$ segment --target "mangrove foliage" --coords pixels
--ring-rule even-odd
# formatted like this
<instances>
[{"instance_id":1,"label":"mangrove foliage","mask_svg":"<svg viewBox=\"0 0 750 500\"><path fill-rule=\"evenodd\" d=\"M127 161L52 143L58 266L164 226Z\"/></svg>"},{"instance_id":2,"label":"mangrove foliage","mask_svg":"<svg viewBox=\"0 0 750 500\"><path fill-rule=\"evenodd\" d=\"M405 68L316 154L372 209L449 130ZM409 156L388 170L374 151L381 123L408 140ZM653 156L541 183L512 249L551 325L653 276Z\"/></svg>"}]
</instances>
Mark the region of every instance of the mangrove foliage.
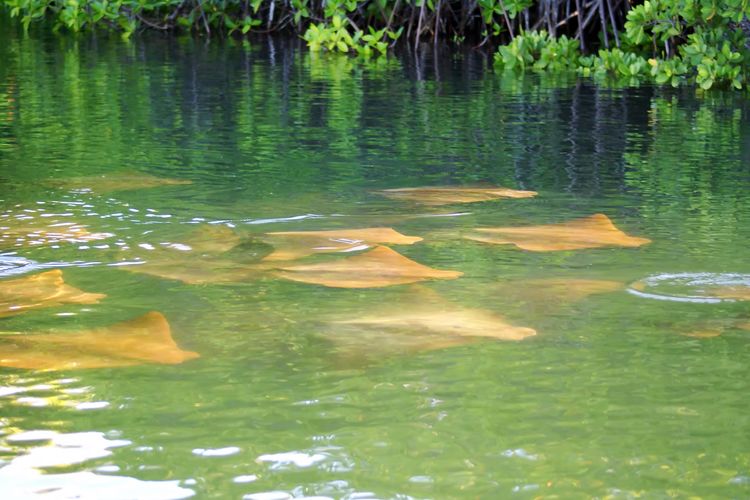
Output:
<instances>
[{"instance_id":1,"label":"mangrove foliage","mask_svg":"<svg viewBox=\"0 0 750 500\"><path fill-rule=\"evenodd\" d=\"M445 40L495 49L495 66L502 71L567 73L604 80L616 80L628 84L648 81L675 86L692 82L705 89L716 87L746 88L750 77L750 0L341 0L0 0L26 30L35 21L50 21L53 29L77 32L103 27L117 30L127 37L141 29L188 32L224 36L287 31L303 37L311 50L352 54L366 58L383 55L400 40L413 47Z\"/></svg>"}]
</instances>

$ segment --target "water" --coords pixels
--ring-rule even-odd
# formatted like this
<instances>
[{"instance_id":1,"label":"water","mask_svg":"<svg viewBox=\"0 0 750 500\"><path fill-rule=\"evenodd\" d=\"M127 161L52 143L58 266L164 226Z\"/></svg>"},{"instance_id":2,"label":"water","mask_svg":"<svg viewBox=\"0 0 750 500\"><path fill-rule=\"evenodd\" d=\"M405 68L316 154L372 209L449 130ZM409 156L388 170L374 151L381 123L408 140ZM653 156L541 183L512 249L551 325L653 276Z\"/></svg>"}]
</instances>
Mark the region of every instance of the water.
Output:
<instances>
[{"instance_id":1,"label":"water","mask_svg":"<svg viewBox=\"0 0 750 500\"><path fill-rule=\"evenodd\" d=\"M361 66L350 59L314 59L294 40L260 38L248 44L147 36L126 44L113 37L22 37L7 29L0 36L0 181L3 214L32 221L75 222L112 237L90 242L5 243L0 270L6 281L61 268L67 283L87 292L108 294L97 304L64 304L2 319L4 332L86 331L159 310L168 321L178 346L202 357L173 365L150 364L56 371L0 368L0 492L4 498L276 498L303 497L356 498L747 497L750 489L749 332L740 326L750 318L747 302L659 300L649 295L707 296L705 290L653 277L707 272L746 287L750 233L750 101L736 93L696 95L695 89L612 89L535 80L516 81L491 74L481 53L445 51ZM425 241L391 248L431 268L463 271L460 279L372 289L341 289L262 276L237 283L192 284L124 271L122 264L138 263L208 223L252 237L268 232L387 226ZM642 247L537 253L462 239L475 228L553 223L604 212L623 232L654 241ZM488 310L538 334L520 341L485 339L448 345L444 336L345 326L340 321L399 314L416 307ZM429 207L383 198L374 190L425 185L496 185L539 191L536 198ZM193 184L101 193L51 188L56 181L111 172L135 172L189 181ZM608 292L577 297L573 288L534 285L539 279L616 281ZM252 265L269 249L253 241L232 255ZM645 279L643 294L625 288Z\"/></svg>"}]
</instances>

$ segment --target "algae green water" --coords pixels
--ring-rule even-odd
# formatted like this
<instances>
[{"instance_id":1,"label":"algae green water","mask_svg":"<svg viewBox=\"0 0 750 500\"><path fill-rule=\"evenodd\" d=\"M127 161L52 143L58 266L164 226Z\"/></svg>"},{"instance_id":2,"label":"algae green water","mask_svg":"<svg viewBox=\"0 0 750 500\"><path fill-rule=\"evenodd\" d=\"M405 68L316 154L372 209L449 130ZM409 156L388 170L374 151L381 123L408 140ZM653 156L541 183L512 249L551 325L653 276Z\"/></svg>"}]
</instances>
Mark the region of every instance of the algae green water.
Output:
<instances>
[{"instance_id":1,"label":"algae green water","mask_svg":"<svg viewBox=\"0 0 750 500\"><path fill-rule=\"evenodd\" d=\"M74 222L110 236L98 241L31 244L4 237L1 282L62 268L66 284L108 296L95 304L63 304L1 319L4 347L20 334L87 331L157 311L165 316L178 347L201 356L175 365L152 363L57 371L0 367L0 495L4 498L168 499L177 498L635 498L744 498L750 494L750 341L748 301L712 299L710 286L747 289L750 278L750 102L737 93L695 95L695 90L617 89L511 80L492 74L480 52L433 52L361 66L348 59L313 59L295 40L259 39L248 45L152 36L127 43L94 36L48 38L0 34L0 195L3 218L33 224ZM434 269L462 271L461 278L379 288L346 289L289 281L268 273L221 283L194 284L127 271L198 227L233 231L248 240L230 253L251 266L269 251L258 239L266 232L389 227L424 241L391 248ZM559 223L597 213L606 214L622 232L653 241L640 247L536 252L466 240L475 228ZM537 334L519 341L457 338L408 328L358 328L344 322L369 317L394 317L426 303L436 315L446 308L488 312ZM376 190L419 186L498 186L537 191L539 196L434 207L379 196ZM188 180L192 184L103 192L60 187L76 178L119 172ZM615 283L599 293L581 293L572 280L604 280ZM201 267L180 253L184 270Z\"/></svg>"}]
</instances>

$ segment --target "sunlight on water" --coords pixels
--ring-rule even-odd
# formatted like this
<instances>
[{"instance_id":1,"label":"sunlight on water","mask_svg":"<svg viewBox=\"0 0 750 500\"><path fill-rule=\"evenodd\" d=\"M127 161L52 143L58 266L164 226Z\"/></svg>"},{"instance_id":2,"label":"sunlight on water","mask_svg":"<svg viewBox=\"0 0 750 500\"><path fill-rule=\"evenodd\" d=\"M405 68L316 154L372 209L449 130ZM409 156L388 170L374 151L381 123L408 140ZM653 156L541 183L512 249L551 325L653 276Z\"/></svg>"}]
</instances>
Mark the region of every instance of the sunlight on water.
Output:
<instances>
[{"instance_id":1,"label":"sunlight on water","mask_svg":"<svg viewBox=\"0 0 750 500\"><path fill-rule=\"evenodd\" d=\"M179 499L194 496L193 490L179 486L179 481L142 481L134 478L105 475L100 473L116 473L121 469L114 465L101 465L95 469L99 474L86 471L68 472L53 472L96 461L111 457L113 449L133 445L129 440L113 438L118 432L109 431L107 436L101 432L84 432L62 433L55 430L23 430L16 425L25 423L14 418L0 420L0 494L5 498L21 499L42 497L53 498L112 499L123 498ZM15 405L35 407L38 412L49 406L62 406L82 411L106 408L110 404L105 401L88 401L92 387L78 386L79 379L63 379L51 380L47 383L36 383L35 379L7 376L6 381L16 384L0 388L0 398Z\"/></svg>"}]
</instances>

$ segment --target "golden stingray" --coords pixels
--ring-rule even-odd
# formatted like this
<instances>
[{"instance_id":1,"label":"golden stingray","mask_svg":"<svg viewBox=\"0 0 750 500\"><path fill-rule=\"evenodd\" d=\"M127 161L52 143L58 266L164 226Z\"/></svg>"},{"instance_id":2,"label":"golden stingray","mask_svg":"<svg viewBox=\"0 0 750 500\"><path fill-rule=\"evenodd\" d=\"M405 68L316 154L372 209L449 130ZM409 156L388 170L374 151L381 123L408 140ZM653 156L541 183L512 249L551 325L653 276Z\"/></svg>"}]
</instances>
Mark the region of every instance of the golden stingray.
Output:
<instances>
[{"instance_id":1,"label":"golden stingray","mask_svg":"<svg viewBox=\"0 0 750 500\"><path fill-rule=\"evenodd\" d=\"M192 184L191 180L164 178L158 177L148 174L137 172L117 172L98 175L75 177L64 179L54 180L50 180L45 183L51 186L70 190L81 191L89 191L102 194L111 192L129 190L152 188L161 186L182 185Z\"/></svg>"},{"instance_id":2,"label":"golden stingray","mask_svg":"<svg viewBox=\"0 0 750 500\"><path fill-rule=\"evenodd\" d=\"M464 273L457 271L432 269L407 258L387 247L377 247L377 248L352 257L313 264L281 267L276 273L280 277L290 280L333 287L346 288L359 288L382 287L394 285L413 283L431 279L454 279L459 277Z\"/></svg>"},{"instance_id":3,"label":"golden stingray","mask_svg":"<svg viewBox=\"0 0 750 500\"><path fill-rule=\"evenodd\" d=\"M403 188L380 190L374 192L392 199L412 201L425 205L436 206L450 204L479 202L505 198L528 198L536 196L538 193L534 191L525 191L499 187L484 188L476 187L417 187L415 188Z\"/></svg>"},{"instance_id":4,"label":"golden stingray","mask_svg":"<svg viewBox=\"0 0 750 500\"><path fill-rule=\"evenodd\" d=\"M746 330L750 331L750 321L742 319L743 320L733 320L727 323L726 321L720 322L708 322L689 332L680 334L684 336L701 339L717 337L721 335L728 328Z\"/></svg>"},{"instance_id":5,"label":"golden stingray","mask_svg":"<svg viewBox=\"0 0 750 500\"><path fill-rule=\"evenodd\" d=\"M436 334L449 337L487 337L502 340L521 340L527 337L536 335L536 331L531 328L512 325L501 315L481 309L461 308L446 309L447 305L442 303L435 308L413 310L409 308L400 308L392 313L381 316L369 316L347 320L334 321L333 324L355 326L360 328L387 331L397 330Z\"/></svg>"},{"instance_id":6,"label":"golden stingray","mask_svg":"<svg viewBox=\"0 0 750 500\"><path fill-rule=\"evenodd\" d=\"M322 337L325 341L334 345L328 351L333 353L333 357L338 368L349 368L360 369L365 365L381 361L385 358L404 355L445 349L473 344L483 340L478 337L443 336L430 333L417 333L410 331L379 330L372 328L360 328L355 325L351 326L343 325L329 325Z\"/></svg>"},{"instance_id":7,"label":"golden stingray","mask_svg":"<svg viewBox=\"0 0 750 500\"><path fill-rule=\"evenodd\" d=\"M722 334L722 330L718 329L702 329L682 334L683 336L702 339L708 338L712 338L720 336Z\"/></svg>"},{"instance_id":8,"label":"golden stingray","mask_svg":"<svg viewBox=\"0 0 750 500\"><path fill-rule=\"evenodd\" d=\"M750 300L750 286L731 285L729 286L722 286L712 287L707 291L707 295L718 298L742 301Z\"/></svg>"},{"instance_id":9,"label":"golden stingray","mask_svg":"<svg viewBox=\"0 0 750 500\"><path fill-rule=\"evenodd\" d=\"M380 306L374 311L370 309L361 316L350 313L348 318L342 318L340 314L327 318L321 335L335 346L338 361L358 366L363 362L379 360L386 356L425 351L429 351L471 344L492 339L506 341L518 341L537 334L534 329L511 324L503 315L485 310L465 307L449 302L432 290L421 285L414 285L406 289L401 295Z\"/></svg>"},{"instance_id":10,"label":"golden stingray","mask_svg":"<svg viewBox=\"0 0 750 500\"><path fill-rule=\"evenodd\" d=\"M256 265L246 264L215 258L199 258L189 254L172 259L162 259L149 260L142 264L123 266L121 268L130 272L146 274L190 284L226 283L235 282L242 282L261 277L264 268Z\"/></svg>"},{"instance_id":11,"label":"golden stingray","mask_svg":"<svg viewBox=\"0 0 750 500\"><path fill-rule=\"evenodd\" d=\"M609 280L568 278L544 278L509 282L505 289L509 295L516 295L533 302L566 303L575 302L595 294L608 293L625 289L625 285L621 282Z\"/></svg>"},{"instance_id":12,"label":"golden stingray","mask_svg":"<svg viewBox=\"0 0 750 500\"><path fill-rule=\"evenodd\" d=\"M36 246L63 243L84 243L108 238L114 235L107 233L91 233L86 226L72 222L59 222L51 221L41 224L21 218L13 217L3 214L0 218L0 248Z\"/></svg>"},{"instance_id":13,"label":"golden stingray","mask_svg":"<svg viewBox=\"0 0 750 500\"><path fill-rule=\"evenodd\" d=\"M217 283L246 281L257 276L262 269L256 265L239 262L220 256L241 244L243 239L229 227L208 225L198 228L187 235L181 243L172 243L152 249L144 257L145 263L122 267L127 271L152 275L191 284Z\"/></svg>"},{"instance_id":14,"label":"golden stingray","mask_svg":"<svg viewBox=\"0 0 750 500\"><path fill-rule=\"evenodd\" d=\"M505 280L486 285L484 289L485 294L496 298L496 303L505 305L511 311L522 311L530 316L539 318L553 314L557 314L560 309L587 298L592 295L608 293L624 290L626 284L612 280L606 280L557 277L553 278L523 279Z\"/></svg>"},{"instance_id":15,"label":"golden stingray","mask_svg":"<svg viewBox=\"0 0 750 500\"><path fill-rule=\"evenodd\" d=\"M22 313L28 310L49 307L53 307L65 304L94 304L107 295L94 293L87 293L69 285L65 284L61 270L55 269L31 276L16 279L0 281L0 317L6 317Z\"/></svg>"},{"instance_id":16,"label":"golden stingray","mask_svg":"<svg viewBox=\"0 0 750 500\"><path fill-rule=\"evenodd\" d=\"M105 327L71 333L48 333L3 335L0 344L0 366L40 370L57 370L130 366L147 363L176 364L199 357L198 353L181 350L172 338L169 324L164 316L157 312L150 312L137 318Z\"/></svg>"},{"instance_id":17,"label":"golden stingray","mask_svg":"<svg viewBox=\"0 0 750 500\"><path fill-rule=\"evenodd\" d=\"M389 227L374 227L372 228L318 231L274 232L267 234L270 244L276 249L263 259L267 261L293 260L317 253L328 253L354 251L363 249L375 244L400 244L409 245L423 240L419 237L406 236Z\"/></svg>"},{"instance_id":18,"label":"golden stingray","mask_svg":"<svg viewBox=\"0 0 750 500\"><path fill-rule=\"evenodd\" d=\"M605 214L595 214L591 216L562 223L534 226L512 227L482 228L475 230L483 234L463 236L467 239L492 244L510 244L524 250L542 252L596 248L612 246L635 247L650 243L650 239L629 236L617 228Z\"/></svg>"},{"instance_id":19,"label":"golden stingray","mask_svg":"<svg viewBox=\"0 0 750 500\"><path fill-rule=\"evenodd\" d=\"M204 224L189 233L184 240L184 244L188 247L186 250L202 253L217 254L227 252L241 243L242 239L234 230L224 225L212 225Z\"/></svg>"},{"instance_id":20,"label":"golden stingray","mask_svg":"<svg viewBox=\"0 0 750 500\"><path fill-rule=\"evenodd\" d=\"M556 295L564 295L572 301L581 299L593 294L607 293L624 289L625 285L621 282L610 280L567 278L543 278L537 279L526 280L522 283L526 286L538 287Z\"/></svg>"}]
</instances>

